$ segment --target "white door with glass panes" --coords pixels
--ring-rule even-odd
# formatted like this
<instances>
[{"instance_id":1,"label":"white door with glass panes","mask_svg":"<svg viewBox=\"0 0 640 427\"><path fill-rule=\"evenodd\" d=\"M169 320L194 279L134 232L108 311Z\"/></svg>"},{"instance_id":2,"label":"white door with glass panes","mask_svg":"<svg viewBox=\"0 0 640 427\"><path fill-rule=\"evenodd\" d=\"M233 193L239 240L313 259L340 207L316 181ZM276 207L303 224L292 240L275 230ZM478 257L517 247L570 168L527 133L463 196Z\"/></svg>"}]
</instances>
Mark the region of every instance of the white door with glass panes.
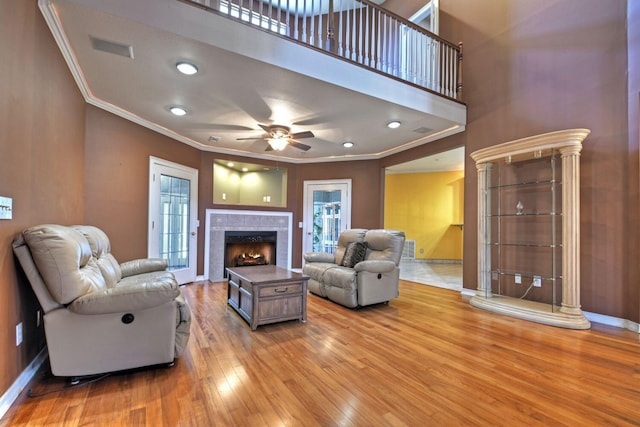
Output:
<instances>
[{"instance_id":1,"label":"white door with glass panes","mask_svg":"<svg viewBox=\"0 0 640 427\"><path fill-rule=\"evenodd\" d=\"M149 194L148 247L148 256L152 258L162 258L167 260L169 270L173 272L179 284L189 283L196 280L197 247L197 202L198 170L154 157L150 157Z\"/></svg>"},{"instance_id":2,"label":"white door with glass panes","mask_svg":"<svg viewBox=\"0 0 640 427\"><path fill-rule=\"evenodd\" d=\"M351 180L326 180L322 181L304 181L303 240L303 255L307 252L321 252L334 253L340 233L345 230L351 228Z\"/></svg>"}]
</instances>

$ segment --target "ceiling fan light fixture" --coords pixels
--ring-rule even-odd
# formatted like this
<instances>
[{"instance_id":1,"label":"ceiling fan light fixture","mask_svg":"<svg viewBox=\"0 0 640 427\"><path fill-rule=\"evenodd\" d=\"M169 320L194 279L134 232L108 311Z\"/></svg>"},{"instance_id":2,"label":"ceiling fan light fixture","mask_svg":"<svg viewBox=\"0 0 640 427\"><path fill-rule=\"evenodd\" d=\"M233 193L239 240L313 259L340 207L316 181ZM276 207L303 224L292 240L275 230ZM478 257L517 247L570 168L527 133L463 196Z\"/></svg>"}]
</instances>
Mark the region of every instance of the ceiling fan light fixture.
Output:
<instances>
[{"instance_id":1,"label":"ceiling fan light fixture","mask_svg":"<svg viewBox=\"0 0 640 427\"><path fill-rule=\"evenodd\" d=\"M187 111L185 107L179 106L171 106L170 108L169 106L169 111L173 114L177 116L183 116L187 114Z\"/></svg>"},{"instance_id":2,"label":"ceiling fan light fixture","mask_svg":"<svg viewBox=\"0 0 640 427\"><path fill-rule=\"evenodd\" d=\"M275 150L277 151L281 151L286 147L288 143L288 139L286 138L269 138L268 141L269 145Z\"/></svg>"},{"instance_id":3,"label":"ceiling fan light fixture","mask_svg":"<svg viewBox=\"0 0 640 427\"><path fill-rule=\"evenodd\" d=\"M387 127L391 129L395 129L401 126L401 122L396 120L392 121L387 124Z\"/></svg>"},{"instance_id":4,"label":"ceiling fan light fixture","mask_svg":"<svg viewBox=\"0 0 640 427\"><path fill-rule=\"evenodd\" d=\"M189 75L193 75L197 73L198 72L198 68L194 64L187 62L183 61L178 63L177 62L176 67L182 74Z\"/></svg>"},{"instance_id":5,"label":"ceiling fan light fixture","mask_svg":"<svg viewBox=\"0 0 640 427\"><path fill-rule=\"evenodd\" d=\"M354 143L350 141L346 141L342 143L343 147L348 148L352 148L354 145Z\"/></svg>"}]
</instances>

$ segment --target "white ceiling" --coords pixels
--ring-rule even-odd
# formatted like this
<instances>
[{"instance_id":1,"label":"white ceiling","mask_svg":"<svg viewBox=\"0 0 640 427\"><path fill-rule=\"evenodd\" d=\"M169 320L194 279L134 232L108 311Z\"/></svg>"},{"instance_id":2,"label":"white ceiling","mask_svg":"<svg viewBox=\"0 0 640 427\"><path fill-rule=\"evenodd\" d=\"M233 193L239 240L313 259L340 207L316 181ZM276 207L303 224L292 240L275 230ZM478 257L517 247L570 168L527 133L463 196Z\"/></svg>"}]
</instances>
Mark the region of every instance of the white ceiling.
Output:
<instances>
[{"instance_id":1,"label":"white ceiling","mask_svg":"<svg viewBox=\"0 0 640 427\"><path fill-rule=\"evenodd\" d=\"M302 46L248 25L244 25L175 0L39 0L42 12L87 102L112 112L198 149L258 158L268 158L298 163L379 158L463 131L466 121L466 106ZM316 137L301 140L312 148L306 152L289 146L282 151L265 151L267 144L264 140L238 141L236 138L259 137L264 133L258 124L277 124L291 127L292 132L312 131ZM131 46L133 59L94 49L90 37ZM174 67L181 60L193 61L200 70L195 76L183 76ZM188 115L181 117L172 116L168 110L172 104L187 107ZM403 126L392 131L385 126L390 120L400 120ZM348 150L341 145L345 141L352 141L356 145Z\"/></svg>"},{"instance_id":2,"label":"white ceiling","mask_svg":"<svg viewBox=\"0 0 640 427\"><path fill-rule=\"evenodd\" d=\"M386 173L406 173L427 172L464 171L465 147L460 147L455 149L403 163L386 168Z\"/></svg>"}]
</instances>

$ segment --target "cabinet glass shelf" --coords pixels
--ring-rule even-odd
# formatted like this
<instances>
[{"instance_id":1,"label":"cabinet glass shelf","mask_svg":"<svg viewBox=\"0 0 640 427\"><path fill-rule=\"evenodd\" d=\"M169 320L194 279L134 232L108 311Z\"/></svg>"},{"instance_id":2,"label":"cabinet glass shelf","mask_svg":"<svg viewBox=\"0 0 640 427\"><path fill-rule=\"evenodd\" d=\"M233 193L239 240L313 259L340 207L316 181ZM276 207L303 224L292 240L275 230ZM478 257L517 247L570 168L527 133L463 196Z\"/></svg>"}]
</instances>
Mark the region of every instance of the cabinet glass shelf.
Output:
<instances>
[{"instance_id":1,"label":"cabinet glass shelf","mask_svg":"<svg viewBox=\"0 0 640 427\"><path fill-rule=\"evenodd\" d=\"M563 246L560 244L538 244L516 243L493 242L492 242L489 242L488 245L493 246L507 246L520 247L543 248L559 248Z\"/></svg>"},{"instance_id":2,"label":"cabinet glass shelf","mask_svg":"<svg viewBox=\"0 0 640 427\"><path fill-rule=\"evenodd\" d=\"M515 217L532 217L555 216L562 216L562 213L550 212L535 212L533 213L515 213L503 214L505 213L497 214L490 214L486 216L490 218Z\"/></svg>"},{"instance_id":3,"label":"cabinet glass shelf","mask_svg":"<svg viewBox=\"0 0 640 427\"><path fill-rule=\"evenodd\" d=\"M542 180L530 181L501 184L497 185L488 187L489 190L499 189L503 189L513 187L536 186L536 185L551 184L560 185L562 181L555 180Z\"/></svg>"}]
</instances>

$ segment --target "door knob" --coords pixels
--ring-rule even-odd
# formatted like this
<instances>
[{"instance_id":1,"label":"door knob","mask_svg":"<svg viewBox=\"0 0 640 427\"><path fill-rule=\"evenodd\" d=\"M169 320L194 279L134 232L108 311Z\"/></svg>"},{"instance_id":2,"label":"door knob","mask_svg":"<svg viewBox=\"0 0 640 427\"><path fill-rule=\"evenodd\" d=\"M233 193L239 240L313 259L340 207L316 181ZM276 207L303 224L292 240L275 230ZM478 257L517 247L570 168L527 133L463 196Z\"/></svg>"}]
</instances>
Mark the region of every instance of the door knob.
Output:
<instances>
[{"instance_id":1,"label":"door knob","mask_svg":"<svg viewBox=\"0 0 640 427\"><path fill-rule=\"evenodd\" d=\"M191 233L192 236L195 236L196 234L195 230L194 232L193 230Z\"/></svg>"}]
</instances>

